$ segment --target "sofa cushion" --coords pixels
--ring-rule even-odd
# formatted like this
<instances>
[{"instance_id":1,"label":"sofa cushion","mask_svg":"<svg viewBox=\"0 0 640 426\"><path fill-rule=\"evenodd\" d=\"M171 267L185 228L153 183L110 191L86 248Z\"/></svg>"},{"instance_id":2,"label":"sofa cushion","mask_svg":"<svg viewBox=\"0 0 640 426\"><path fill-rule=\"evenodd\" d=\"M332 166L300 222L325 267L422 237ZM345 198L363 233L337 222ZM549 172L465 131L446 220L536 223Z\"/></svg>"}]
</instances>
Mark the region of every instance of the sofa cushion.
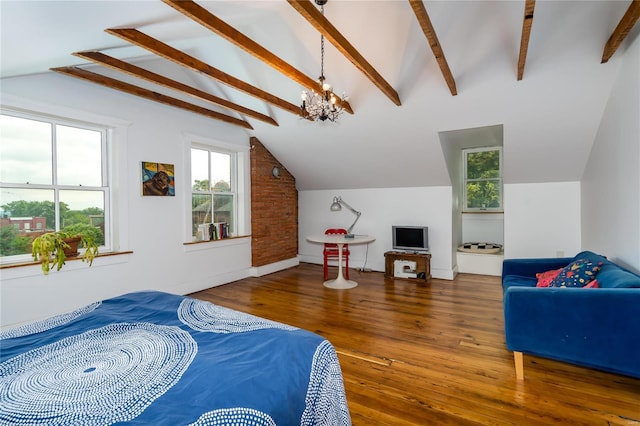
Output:
<instances>
[{"instance_id":1,"label":"sofa cushion","mask_svg":"<svg viewBox=\"0 0 640 426\"><path fill-rule=\"evenodd\" d=\"M552 280L556 278L563 269L564 268L555 269L536 274L536 278L538 279L536 287L548 287Z\"/></svg>"},{"instance_id":2,"label":"sofa cushion","mask_svg":"<svg viewBox=\"0 0 640 426\"><path fill-rule=\"evenodd\" d=\"M609 265L605 264L602 270L598 272L598 280L601 288L640 288L640 276L632 273L615 265L610 263Z\"/></svg>"},{"instance_id":3,"label":"sofa cushion","mask_svg":"<svg viewBox=\"0 0 640 426\"><path fill-rule=\"evenodd\" d=\"M586 259L596 262L601 260L603 264L600 270L597 274L599 287L602 288L640 288L640 276L608 260L607 258L589 251L583 251L575 256L574 260L579 258Z\"/></svg>"},{"instance_id":4,"label":"sofa cushion","mask_svg":"<svg viewBox=\"0 0 640 426\"><path fill-rule=\"evenodd\" d=\"M603 263L602 261L595 262L587 259L577 259L568 265L549 283L549 287L583 287L595 279L597 272L600 270Z\"/></svg>"},{"instance_id":5,"label":"sofa cushion","mask_svg":"<svg viewBox=\"0 0 640 426\"><path fill-rule=\"evenodd\" d=\"M502 287L503 285L503 291L506 291L510 287L536 287L537 279L534 277L515 275L508 275L508 276L503 277Z\"/></svg>"}]
</instances>

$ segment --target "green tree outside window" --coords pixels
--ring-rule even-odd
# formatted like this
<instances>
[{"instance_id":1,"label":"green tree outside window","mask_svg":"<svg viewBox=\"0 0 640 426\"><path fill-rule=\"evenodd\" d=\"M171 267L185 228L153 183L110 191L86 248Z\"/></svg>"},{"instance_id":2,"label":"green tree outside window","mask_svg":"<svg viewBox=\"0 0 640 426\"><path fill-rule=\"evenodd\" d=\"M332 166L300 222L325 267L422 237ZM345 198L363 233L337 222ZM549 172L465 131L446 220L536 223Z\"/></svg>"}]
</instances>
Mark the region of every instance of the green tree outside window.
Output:
<instances>
[{"instance_id":1,"label":"green tree outside window","mask_svg":"<svg viewBox=\"0 0 640 426\"><path fill-rule=\"evenodd\" d=\"M467 150L463 151L465 175L465 191L464 198L465 202L464 207L465 210L502 210L502 169L501 148L483 148Z\"/></svg>"}]
</instances>

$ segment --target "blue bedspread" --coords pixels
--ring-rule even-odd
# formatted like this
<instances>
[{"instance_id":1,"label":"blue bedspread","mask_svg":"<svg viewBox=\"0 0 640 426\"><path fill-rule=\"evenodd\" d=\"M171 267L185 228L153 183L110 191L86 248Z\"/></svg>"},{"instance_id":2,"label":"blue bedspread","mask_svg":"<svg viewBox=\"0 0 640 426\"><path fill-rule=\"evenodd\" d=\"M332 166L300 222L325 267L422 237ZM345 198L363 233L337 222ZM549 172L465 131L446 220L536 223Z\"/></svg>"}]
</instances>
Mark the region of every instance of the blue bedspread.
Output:
<instances>
[{"instance_id":1,"label":"blue bedspread","mask_svg":"<svg viewBox=\"0 0 640 426\"><path fill-rule=\"evenodd\" d=\"M194 299L160 292L149 291L133 293L95 303L73 312L0 333L0 424L94 425L117 424L146 425L351 425L340 367L333 345L317 334Z\"/></svg>"}]
</instances>

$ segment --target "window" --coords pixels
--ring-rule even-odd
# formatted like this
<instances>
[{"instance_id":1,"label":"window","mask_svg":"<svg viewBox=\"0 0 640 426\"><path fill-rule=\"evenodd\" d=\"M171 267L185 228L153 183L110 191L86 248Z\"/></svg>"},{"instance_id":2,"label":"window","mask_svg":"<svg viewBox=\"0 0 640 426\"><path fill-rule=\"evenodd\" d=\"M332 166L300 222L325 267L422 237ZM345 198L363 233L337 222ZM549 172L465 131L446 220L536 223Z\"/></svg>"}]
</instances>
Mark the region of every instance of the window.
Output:
<instances>
[{"instance_id":1,"label":"window","mask_svg":"<svg viewBox=\"0 0 640 426\"><path fill-rule=\"evenodd\" d=\"M191 151L191 235L194 240L208 239L210 223L216 224L216 237L231 236L236 232L238 217L237 153L203 146L192 146ZM227 235L220 235L223 228Z\"/></svg>"},{"instance_id":2,"label":"window","mask_svg":"<svg viewBox=\"0 0 640 426\"><path fill-rule=\"evenodd\" d=\"M502 149L498 147L490 147L488 148L479 148L463 150L464 175L464 206L463 211L502 211Z\"/></svg>"},{"instance_id":3,"label":"window","mask_svg":"<svg viewBox=\"0 0 640 426\"><path fill-rule=\"evenodd\" d=\"M107 172L107 129L81 123L41 116L3 111L0 115L0 254L4 263L30 259L32 239L44 232L58 230L77 231L81 229L91 233L104 249L110 249L108 212L110 195Z\"/></svg>"}]
</instances>

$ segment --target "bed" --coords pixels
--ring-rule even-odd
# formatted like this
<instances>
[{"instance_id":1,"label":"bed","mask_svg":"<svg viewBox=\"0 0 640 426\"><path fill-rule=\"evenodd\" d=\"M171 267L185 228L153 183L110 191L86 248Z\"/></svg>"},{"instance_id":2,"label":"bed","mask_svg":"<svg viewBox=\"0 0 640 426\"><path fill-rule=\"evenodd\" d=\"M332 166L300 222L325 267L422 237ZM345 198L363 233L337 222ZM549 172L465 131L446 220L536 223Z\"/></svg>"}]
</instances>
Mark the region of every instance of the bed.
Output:
<instances>
[{"instance_id":1,"label":"bed","mask_svg":"<svg viewBox=\"0 0 640 426\"><path fill-rule=\"evenodd\" d=\"M192 298L154 291L127 294L91 304L75 311L0 333L0 424L22 425L31 424L59 425L64 424L103 425L117 423L135 425L351 425L340 366L333 346L319 335L284 324L271 321Z\"/></svg>"}]
</instances>

